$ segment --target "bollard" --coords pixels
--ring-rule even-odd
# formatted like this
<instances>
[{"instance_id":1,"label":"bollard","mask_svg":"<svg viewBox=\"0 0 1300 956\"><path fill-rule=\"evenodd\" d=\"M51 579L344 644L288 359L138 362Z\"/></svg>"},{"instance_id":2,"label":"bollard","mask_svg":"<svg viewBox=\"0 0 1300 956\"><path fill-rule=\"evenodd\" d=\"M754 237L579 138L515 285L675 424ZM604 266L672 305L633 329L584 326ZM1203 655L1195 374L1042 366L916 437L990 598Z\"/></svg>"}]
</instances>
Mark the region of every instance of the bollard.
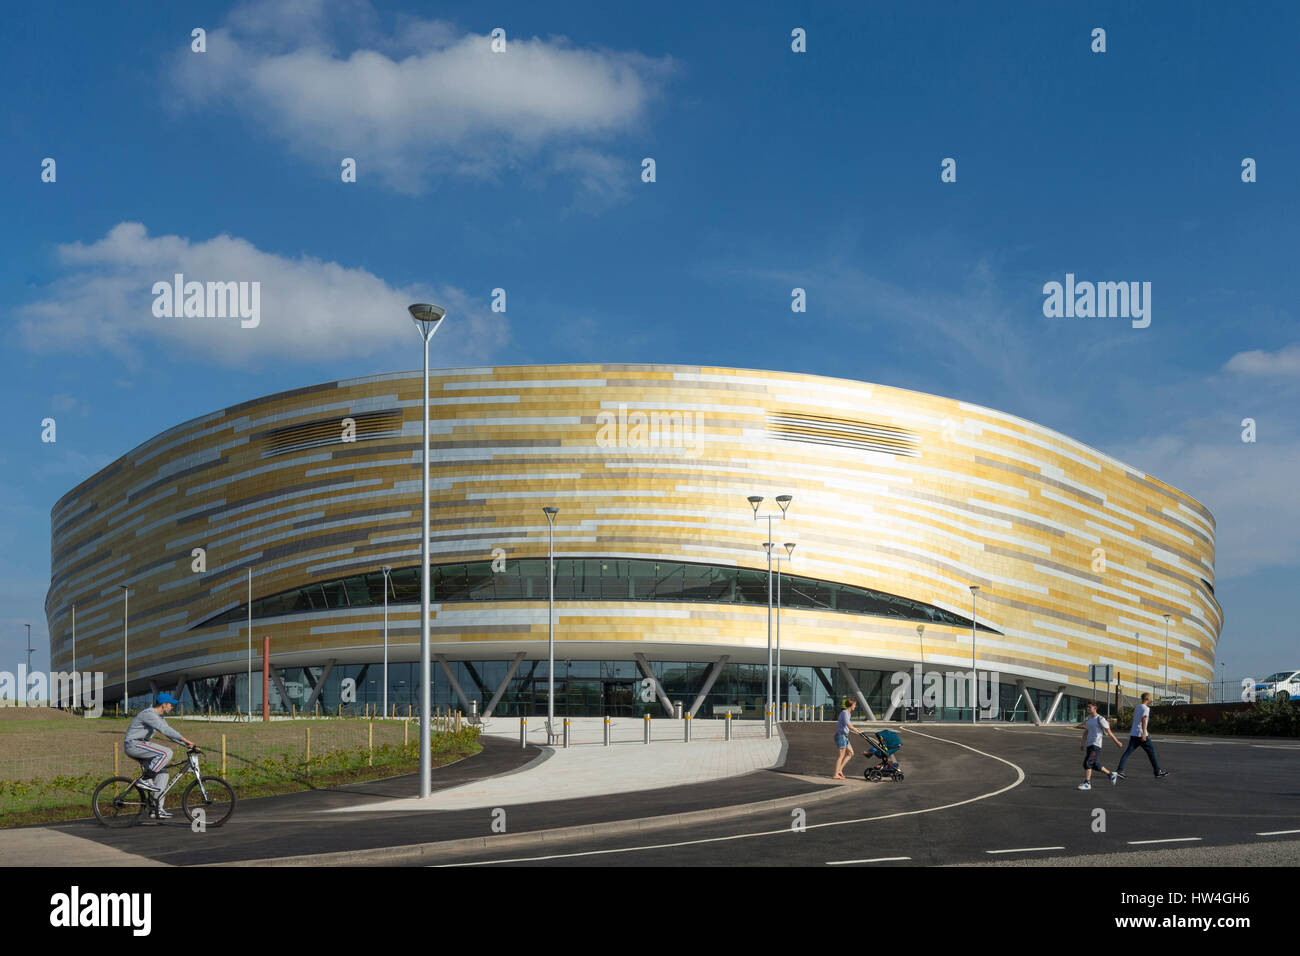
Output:
<instances>
[{"instance_id":1,"label":"bollard","mask_svg":"<svg viewBox=\"0 0 1300 956\"><path fill-rule=\"evenodd\" d=\"M725 715L725 720L724 724L725 730L724 739L728 741L732 740L732 714L728 711Z\"/></svg>"},{"instance_id":2,"label":"bollard","mask_svg":"<svg viewBox=\"0 0 1300 956\"><path fill-rule=\"evenodd\" d=\"M409 728L410 724L409 720L405 720L403 725L404 727L404 741L403 746L405 747L409 745Z\"/></svg>"},{"instance_id":3,"label":"bollard","mask_svg":"<svg viewBox=\"0 0 1300 956\"><path fill-rule=\"evenodd\" d=\"M692 718L691 714L688 713L684 715L684 742L690 742L691 738L691 728Z\"/></svg>"},{"instance_id":4,"label":"bollard","mask_svg":"<svg viewBox=\"0 0 1300 956\"><path fill-rule=\"evenodd\" d=\"M570 745L570 720L566 717L563 721L563 747L567 749Z\"/></svg>"},{"instance_id":5,"label":"bollard","mask_svg":"<svg viewBox=\"0 0 1300 956\"><path fill-rule=\"evenodd\" d=\"M651 716L647 713L643 718L644 736L644 744L650 744L651 740Z\"/></svg>"},{"instance_id":6,"label":"bollard","mask_svg":"<svg viewBox=\"0 0 1300 956\"><path fill-rule=\"evenodd\" d=\"M226 734L221 734L221 774L223 778L226 776L227 770L227 747Z\"/></svg>"},{"instance_id":7,"label":"bollard","mask_svg":"<svg viewBox=\"0 0 1300 956\"><path fill-rule=\"evenodd\" d=\"M526 747L526 718L521 716L520 719L520 737L521 749Z\"/></svg>"},{"instance_id":8,"label":"bollard","mask_svg":"<svg viewBox=\"0 0 1300 956\"><path fill-rule=\"evenodd\" d=\"M765 731L766 737L771 738L772 736L772 723L773 715L771 707L765 707Z\"/></svg>"},{"instance_id":9,"label":"bollard","mask_svg":"<svg viewBox=\"0 0 1300 956\"><path fill-rule=\"evenodd\" d=\"M603 742L606 747L610 744L610 719L607 715L603 720L604 728L604 738Z\"/></svg>"},{"instance_id":10,"label":"bollard","mask_svg":"<svg viewBox=\"0 0 1300 956\"><path fill-rule=\"evenodd\" d=\"M311 729L309 725L306 729L305 756L306 762L309 762L311 758Z\"/></svg>"},{"instance_id":11,"label":"bollard","mask_svg":"<svg viewBox=\"0 0 1300 956\"><path fill-rule=\"evenodd\" d=\"M373 722L368 723L368 766L373 767Z\"/></svg>"},{"instance_id":12,"label":"bollard","mask_svg":"<svg viewBox=\"0 0 1300 956\"><path fill-rule=\"evenodd\" d=\"M113 746L113 772L115 776L119 774L119 770L118 749L119 745L115 742Z\"/></svg>"},{"instance_id":13,"label":"bollard","mask_svg":"<svg viewBox=\"0 0 1300 956\"><path fill-rule=\"evenodd\" d=\"M817 718L819 722L824 720L824 704L818 708L818 716Z\"/></svg>"}]
</instances>

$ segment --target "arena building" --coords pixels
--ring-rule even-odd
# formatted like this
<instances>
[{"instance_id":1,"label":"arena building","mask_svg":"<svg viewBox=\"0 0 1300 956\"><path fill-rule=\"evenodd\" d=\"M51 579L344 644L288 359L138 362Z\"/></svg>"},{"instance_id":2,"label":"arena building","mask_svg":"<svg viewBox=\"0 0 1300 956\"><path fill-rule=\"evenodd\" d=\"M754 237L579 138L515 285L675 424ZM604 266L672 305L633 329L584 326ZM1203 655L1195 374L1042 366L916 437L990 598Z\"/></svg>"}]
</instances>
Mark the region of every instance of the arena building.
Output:
<instances>
[{"instance_id":1,"label":"arena building","mask_svg":"<svg viewBox=\"0 0 1300 956\"><path fill-rule=\"evenodd\" d=\"M546 712L548 506L555 507L555 711L561 715L668 715L676 703L697 716L762 714L768 654L768 527L780 556L780 700L804 705L857 694L876 716L898 718L892 674L970 671L973 641L978 670L996 673L998 718L1074 720L1091 691L1089 664L1114 664L1125 690L1211 679L1222 614L1213 592L1214 519L1206 507L1163 482L1050 429L984 407L900 389L802 374L652 364L443 369L430 376L433 704L506 716ZM297 711L381 704L402 715L418 701L422 407L420 371L332 382L258 398L187 422L148 440L65 495L52 510L52 578L46 604L54 669L73 669L72 612L76 605L76 669L105 672L107 700L122 696L125 610L129 694L178 689L189 709L247 707L251 636L254 709L261 709L261 639L271 637L271 708ZM969 720L967 701L939 700L935 717ZM776 498L791 495L784 519Z\"/></svg>"}]
</instances>

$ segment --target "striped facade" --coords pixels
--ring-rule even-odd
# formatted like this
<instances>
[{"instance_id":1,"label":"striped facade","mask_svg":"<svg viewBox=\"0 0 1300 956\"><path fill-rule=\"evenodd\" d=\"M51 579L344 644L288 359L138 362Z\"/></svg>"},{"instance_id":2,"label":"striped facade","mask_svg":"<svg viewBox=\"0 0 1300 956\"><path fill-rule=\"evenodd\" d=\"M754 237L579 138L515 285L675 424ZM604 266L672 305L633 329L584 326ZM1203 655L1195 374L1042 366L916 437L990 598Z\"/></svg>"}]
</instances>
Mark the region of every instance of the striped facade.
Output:
<instances>
[{"instance_id":1,"label":"striped facade","mask_svg":"<svg viewBox=\"0 0 1300 956\"><path fill-rule=\"evenodd\" d=\"M651 559L766 570L767 521L756 521L746 497L794 496L773 537L798 543L788 572L822 581L877 590L970 618L972 584L978 584L978 666L1042 689L1088 690L1088 664L1114 663L1131 688L1134 666L1143 685L1164 678L1165 614L1169 615L1168 680L1210 681L1223 614L1213 595L1214 520L1209 511L1185 493L1056 432L992 409L894 388L807 375L704 367L575 365L442 370L430 377L432 563L547 557L546 504L559 507L553 539L557 556ZM77 669L105 671L108 699L122 692L122 584L129 585L130 691L244 670L249 634L243 620L204 623L244 605L249 566L255 599L388 566L409 568L420 563L422 397L419 371L320 384L257 399L189 421L150 439L65 495L52 510L52 579L46 602L54 670L72 668L71 607L77 605ZM695 661L765 662L768 618L765 605L610 600L557 602L557 658ZM969 627L831 610L786 608L781 615L782 662L896 669L923 659L927 668L970 667ZM474 661L546 657L547 617L545 595L537 599L434 604L433 652ZM360 605L253 619L254 638L270 633L279 667L380 659L382 609ZM392 661L418 658L419 605L398 604L388 609ZM206 568L194 570L194 549L205 549Z\"/></svg>"}]
</instances>

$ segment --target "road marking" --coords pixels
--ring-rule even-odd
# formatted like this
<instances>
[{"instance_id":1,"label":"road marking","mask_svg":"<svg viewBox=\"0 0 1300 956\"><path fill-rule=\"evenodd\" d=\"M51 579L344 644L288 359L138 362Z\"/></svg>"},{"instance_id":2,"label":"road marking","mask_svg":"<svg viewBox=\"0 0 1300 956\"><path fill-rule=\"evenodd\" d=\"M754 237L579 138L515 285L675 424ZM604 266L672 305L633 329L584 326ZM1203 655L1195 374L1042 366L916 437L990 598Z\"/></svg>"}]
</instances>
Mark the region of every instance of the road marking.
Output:
<instances>
[{"instance_id":1,"label":"road marking","mask_svg":"<svg viewBox=\"0 0 1300 956\"><path fill-rule=\"evenodd\" d=\"M1273 831L1256 833L1257 836L1263 836L1284 835L1300 833L1300 829L1292 829L1294 830Z\"/></svg>"},{"instance_id":2,"label":"road marking","mask_svg":"<svg viewBox=\"0 0 1300 956\"><path fill-rule=\"evenodd\" d=\"M1300 750L1300 747L1292 745L1293 746L1283 745L1250 745L1256 749L1271 749L1294 750Z\"/></svg>"},{"instance_id":3,"label":"road marking","mask_svg":"<svg viewBox=\"0 0 1300 956\"><path fill-rule=\"evenodd\" d=\"M1129 845L1157 844L1162 843L1185 842L1193 842L1203 840L1199 837L1189 837L1185 838L1174 838L1151 840L1147 840L1127 841Z\"/></svg>"},{"instance_id":4,"label":"road marking","mask_svg":"<svg viewBox=\"0 0 1300 956\"><path fill-rule=\"evenodd\" d=\"M902 857L893 857L839 861L827 861L825 865L846 865L885 862L904 861L908 861L912 858L904 856Z\"/></svg>"},{"instance_id":5,"label":"road marking","mask_svg":"<svg viewBox=\"0 0 1300 956\"><path fill-rule=\"evenodd\" d=\"M1059 850L1065 850L1064 846L1053 846L1049 847L1038 847L985 850L984 852L988 854L995 854L1014 853Z\"/></svg>"},{"instance_id":6,"label":"road marking","mask_svg":"<svg viewBox=\"0 0 1300 956\"><path fill-rule=\"evenodd\" d=\"M543 856L443 864L434 865L440 867L474 866L543 861L557 859L674 848L769 836L787 835L793 832L787 827L776 830L659 844L547 855ZM871 817L806 825L806 830L863 823L929 813L953 808L995 797L1019 786L1027 778L1022 768L1008 760L955 741L937 737L907 728L900 728L909 733L957 746L1005 764L1017 771L1017 779L1012 783L997 790L953 803L919 810L903 811Z\"/></svg>"}]
</instances>

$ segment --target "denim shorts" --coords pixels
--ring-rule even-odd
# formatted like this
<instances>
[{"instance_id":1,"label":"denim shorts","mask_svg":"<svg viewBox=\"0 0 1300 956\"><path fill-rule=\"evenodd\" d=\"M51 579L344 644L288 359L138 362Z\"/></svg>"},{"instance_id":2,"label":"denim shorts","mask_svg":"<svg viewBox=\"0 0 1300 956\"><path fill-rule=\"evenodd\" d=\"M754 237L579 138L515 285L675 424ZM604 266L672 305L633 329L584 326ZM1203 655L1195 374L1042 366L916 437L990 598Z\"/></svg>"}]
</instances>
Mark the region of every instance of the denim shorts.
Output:
<instances>
[{"instance_id":1,"label":"denim shorts","mask_svg":"<svg viewBox=\"0 0 1300 956\"><path fill-rule=\"evenodd\" d=\"M849 747L849 738L847 734L836 734L835 739L836 747L839 749L845 749Z\"/></svg>"}]
</instances>

